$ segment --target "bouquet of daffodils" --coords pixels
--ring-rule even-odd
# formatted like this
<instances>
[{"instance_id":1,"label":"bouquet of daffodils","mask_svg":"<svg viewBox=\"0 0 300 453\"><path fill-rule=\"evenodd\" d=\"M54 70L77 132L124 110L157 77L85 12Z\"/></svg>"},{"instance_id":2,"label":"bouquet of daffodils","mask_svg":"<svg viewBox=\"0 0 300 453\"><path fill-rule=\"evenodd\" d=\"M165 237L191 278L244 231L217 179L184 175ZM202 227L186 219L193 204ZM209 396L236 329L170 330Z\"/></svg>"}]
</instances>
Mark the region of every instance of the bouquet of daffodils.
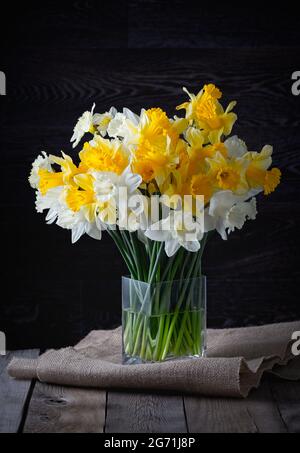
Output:
<instances>
[{"instance_id":1,"label":"bouquet of daffodils","mask_svg":"<svg viewBox=\"0 0 300 453\"><path fill-rule=\"evenodd\" d=\"M124 352L129 357L138 357L142 360L159 361L170 357L188 355L201 355L203 350L203 336L200 330L202 313L195 302L197 280L201 281L201 260L204 247L211 232L217 231L225 241L229 233L242 227L247 219L255 219L257 214L256 197L259 193L270 194L279 185L281 174L279 169L272 167L272 147L266 144L260 152L250 151L239 137L230 135L237 117L233 110L237 102L231 102L225 110L220 102L223 93L215 86L209 83L196 96L184 89L189 99L176 108L186 114L171 118L160 108L144 110L138 115L126 108L120 113L113 107L108 113L94 113L95 104L90 112L85 112L76 124L71 141L76 148L84 136L88 137L75 160L64 153L59 157L42 153L33 164L29 182L36 191L36 208L38 212L48 211L46 221L71 231L73 244L84 234L100 240L104 231L111 236L124 259L131 277L123 322L124 332Z\"/></svg>"}]
</instances>

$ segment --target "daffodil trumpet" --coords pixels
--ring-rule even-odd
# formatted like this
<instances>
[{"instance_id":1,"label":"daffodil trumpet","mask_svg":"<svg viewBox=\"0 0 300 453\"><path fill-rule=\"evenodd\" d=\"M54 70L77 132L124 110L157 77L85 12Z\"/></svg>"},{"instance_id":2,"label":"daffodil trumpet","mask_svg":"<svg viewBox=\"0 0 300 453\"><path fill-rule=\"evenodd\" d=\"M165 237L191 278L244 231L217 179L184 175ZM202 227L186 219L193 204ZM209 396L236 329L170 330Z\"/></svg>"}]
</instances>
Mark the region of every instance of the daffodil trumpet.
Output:
<instances>
[{"instance_id":1,"label":"daffodil trumpet","mask_svg":"<svg viewBox=\"0 0 300 453\"><path fill-rule=\"evenodd\" d=\"M257 198L259 194L267 196L274 192L281 180L281 170L272 167L273 147L264 145L260 151L252 151L241 138L231 134L237 120L235 100L222 107L222 92L214 84L206 84L196 95L183 88L189 99L177 107L178 112L185 112L182 116L169 117L161 108L142 109L139 115L125 108L120 112L113 107L107 112L97 113L95 104L80 117L74 128L71 140L74 148L80 146L79 153L71 156L62 152L60 156L49 155L43 151L33 163L29 179L30 184L36 192L36 210L40 213L47 211L46 222L70 230L73 244L85 234L99 241L107 233L116 245L128 269L129 277L123 279L123 337L124 363L155 362L181 357L202 357L205 353L206 281L202 273L202 259L206 244L214 231L225 241L233 231L242 229L247 220L254 220L257 215Z\"/></svg>"}]
</instances>

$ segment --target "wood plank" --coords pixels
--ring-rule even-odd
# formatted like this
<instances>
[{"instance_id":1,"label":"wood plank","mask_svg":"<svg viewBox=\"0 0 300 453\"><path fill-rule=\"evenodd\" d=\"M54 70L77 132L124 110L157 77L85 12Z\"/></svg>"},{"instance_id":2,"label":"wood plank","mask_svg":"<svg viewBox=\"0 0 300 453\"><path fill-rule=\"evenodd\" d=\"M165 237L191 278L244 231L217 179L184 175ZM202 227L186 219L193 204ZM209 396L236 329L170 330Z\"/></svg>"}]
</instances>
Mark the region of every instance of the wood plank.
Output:
<instances>
[{"instance_id":1,"label":"wood plank","mask_svg":"<svg viewBox=\"0 0 300 453\"><path fill-rule=\"evenodd\" d=\"M7 366L13 357L32 358L36 358L39 354L39 350L28 350L24 351L9 352L6 356L0 358L0 433L17 433L20 426L24 415L24 410L31 385L31 381L18 381L9 377L7 373Z\"/></svg>"},{"instance_id":2,"label":"wood plank","mask_svg":"<svg viewBox=\"0 0 300 453\"><path fill-rule=\"evenodd\" d=\"M85 389L47 385L48 384L37 383L34 390L30 403L24 429L24 433L102 433L105 423L106 401L106 392L92 389Z\"/></svg>"},{"instance_id":3,"label":"wood plank","mask_svg":"<svg viewBox=\"0 0 300 453\"><path fill-rule=\"evenodd\" d=\"M189 433L258 433L258 429L251 415L248 410L246 401L244 400L227 398L215 398L186 396L184 399L187 422Z\"/></svg>"},{"instance_id":4,"label":"wood plank","mask_svg":"<svg viewBox=\"0 0 300 453\"><path fill-rule=\"evenodd\" d=\"M187 9L184 0L174 0L170 3L157 0L148 1L138 0L129 0L129 46L141 48L182 48L183 53L187 48L236 47L255 47L296 46L299 41L299 29L297 19L297 14L292 15L288 8L282 8L280 4L273 4L271 9L260 3L259 7L253 7L253 2L249 3L226 2L226 7L216 7L215 3L206 2L205 5L198 2L190 2ZM277 27L280 27L281 33L273 34Z\"/></svg>"},{"instance_id":5,"label":"wood plank","mask_svg":"<svg viewBox=\"0 0 300 453\"><path fill-rule=\"evenodd\" d=\"M1 42L5 48L11 49L16 46L23 48L28 47L40 48L44 49L53 47L76 48L80 49L89 48L92 44L97 47L115 47L119 48L127 47L127 2L117 0L113 5L109 2L87 1L70 1L57 3L47 0L43 1L43 7L35 1L30 0L26 7L21 3L17 13L10 4L1 15ZM11 19L11 26L19 31L15 34L5 26ZM8 32L3 33L4 27ZM101 25L98 21L101 16ZM113 28L115 33L110 33Z\"/></svg>"},{"instance_id":6,"label":"wood plank","mask_svg":"<svg viewBox=\"0 0 300 453\"><path fill-rule=\"evenodd\" d=\"M187 429L182 396L168 395L136 393L124 393L108 391L107 408L107 414L105 430L106 433L186 433Z\"/></svg>"},{"instance_id":7,"label":"wood plank","mask_svg":"<svg viewBox=\"0 0 300 453\"><path fill-rule=\"evenodd\" d=\"M56 47L85 49L106 47L157 48L181 48L183 53L187 48L235 47L252 48L283 46L296 46L299 41L299 30L296 11L293 15L290 8L282 8L280 4L273 4L271 9L260 4L259 8L247 3L240 4L227 2L226 8L216 8L215 4L206 3L204 7L198 3L190 2L188 8L183 0L173 0L172 4L155 0L134 0L100 3L96 0L82 1L70 1L56 4L45 0L42 7L38 2L26 2L26 6L21 3L17 15L12 5L8 5L1 15L2 27L7 33L3 33L3 43L10 46L43 48L44 52L49 48ZM8 22L15 33L5 27ZM279 28L282 33L273 33ZM102 18L99 26L99 17Z\"/></svg>"},{"instance_id":8,"label":"wood plank","mask_svg":"<svg viewBox=\"0 0 300 453\"><path fill-rule=\"evenodd\" d=\"M290 430L293 432L300 428L300 383L297 384L283 381L277 381L274 385L273 378L269 377L264 379L259 388L252 391L247 399L208 398L184 397L185 406L188 428L190 433L285 433Z\"/></svg>"},{"instance_id":9,"label":"wood plank","mask_svg":"<svg viewBox=\"0 0 300 453\"><path fill-rule=\"evenodd\" d=\"M143 52L136 50L121 52L117 50L100 50L90 49L80 54L84 71L78 71L78 49L69 51L67 55L64 49L50 50L42 67L39 50L23 51L27 66L18 66L22 72L22 79L14 71L14 49L9 57L6 73L10 84L10 93L9 100L3 100L3 105L12 112L12 116L5 117L3 125L3 156L11 162L10 149L13 156L34 154L41 145L55 149L56 143L60 138L60 146L68 146L72 129L77 117L95 101L99 110L104 111L113 105L121 110L124 105L138 112L143 107L147 108L157 104L173 115L177 104L186 98L180 87L184 84L193 91L199 90L202 83L213 81L221 87L226 100L237 99L239 120L236 124L234 133L242 131L252 147L262 145L263 137L270 136L275 143L293 140L289 135L292 130L296 133L299 126L299 109L297 96L293 96L291 92L292 81L290 77L299 63L299 50L289 48L283 55L280 49L260 49L254 50L224 49L188 50L184 51L163 49L155 50L148 50L146 60ZM10 133L16 121L20 122L20 134L25 130L24 141L20 135L15 136ZM25 139L29 136L34 148ZM26 123L20 121L26 113ZM256 129L254 137L249 128ZM138 70L132 71L134 63ZM14 111L15 103L20 107ZM53 68L53 60L55 60L55 72ZM15 149L12 142L19 146ZM282 153L280 148L275 152ZM276 135L276 127L280 133Z\"/></svg>"},{"instance_id":10,"label":"wood plank","mask_svg":"<svg viewBox=\"0 0 300 453\"><path fill-rule=\"evenodd\" d=\"M277 404L278 409L288 432L291 433L300 433L300 382L289 381L285 381L274 378L270 383L272 393L273 397Z\"/></svg>"},{"instance_id":11,"label":"wood plank","mask_svg":"<svg viewBox=\"0 0 300 453\"><path fill-rule=\"evenodd\" d=\"M277 405L273 398L273 395L270 386L270 379L268 378L261 383L260 387L252 392L251 393L246 402L248 411L254 421L259 433L286 433L287 431L286 425L283 421Z\"/></svg>"}]
</instances>

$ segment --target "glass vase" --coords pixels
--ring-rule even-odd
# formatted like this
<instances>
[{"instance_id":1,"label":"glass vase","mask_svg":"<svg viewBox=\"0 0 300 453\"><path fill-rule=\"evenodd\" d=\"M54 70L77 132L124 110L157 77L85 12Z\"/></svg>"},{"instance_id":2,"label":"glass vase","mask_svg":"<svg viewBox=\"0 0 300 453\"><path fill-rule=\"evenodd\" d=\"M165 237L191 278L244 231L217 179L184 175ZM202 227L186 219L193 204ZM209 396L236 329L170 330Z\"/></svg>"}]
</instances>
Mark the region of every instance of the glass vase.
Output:
<instances>
[{"instance_id":1,"label":"glass vase","mask_svg":"<svg viewBox=\"0 0 300 453\"><path fill-rule=\"evenodd\" d=\"M204 357L206 350L206 277L161 282L153 284L143 282L123 277L122 282L122 315L123 337L123 364L135 364L151 362L161 362L172 359L197 358Z\"/></svg>"}]
</instances>

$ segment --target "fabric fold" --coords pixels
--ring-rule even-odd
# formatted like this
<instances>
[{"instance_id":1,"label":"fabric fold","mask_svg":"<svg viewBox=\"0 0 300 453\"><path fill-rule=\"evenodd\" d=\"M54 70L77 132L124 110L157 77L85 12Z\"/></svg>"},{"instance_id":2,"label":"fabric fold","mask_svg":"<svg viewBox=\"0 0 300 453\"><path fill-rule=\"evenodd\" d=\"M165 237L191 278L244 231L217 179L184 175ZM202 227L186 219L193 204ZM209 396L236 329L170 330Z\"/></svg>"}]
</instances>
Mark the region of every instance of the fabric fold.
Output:
<instances>
[{"instance_id":1,"label":"fabric fold","mask_svg":"<svg viewBox=\"0 0 300 453\"><path fill-rule=\"evenodd\" d=\"M246 397L252 388L258 387L263 373L274 370L275 374L284 378L300 379L300 358L292 355L292 334L296 331L300 331L300 321L296 322L236 329L208 330L208 353L206 358L177 360L160 363L133 365L121 365L121 329L110 331L93 331L75 347L58 350L51 350L40 356L37 360L13 359L8 368L9 375L17 379L35 379L52 384L110 389L154 390L206 395L207 396Z\"/></svg>"}]
</instances>

